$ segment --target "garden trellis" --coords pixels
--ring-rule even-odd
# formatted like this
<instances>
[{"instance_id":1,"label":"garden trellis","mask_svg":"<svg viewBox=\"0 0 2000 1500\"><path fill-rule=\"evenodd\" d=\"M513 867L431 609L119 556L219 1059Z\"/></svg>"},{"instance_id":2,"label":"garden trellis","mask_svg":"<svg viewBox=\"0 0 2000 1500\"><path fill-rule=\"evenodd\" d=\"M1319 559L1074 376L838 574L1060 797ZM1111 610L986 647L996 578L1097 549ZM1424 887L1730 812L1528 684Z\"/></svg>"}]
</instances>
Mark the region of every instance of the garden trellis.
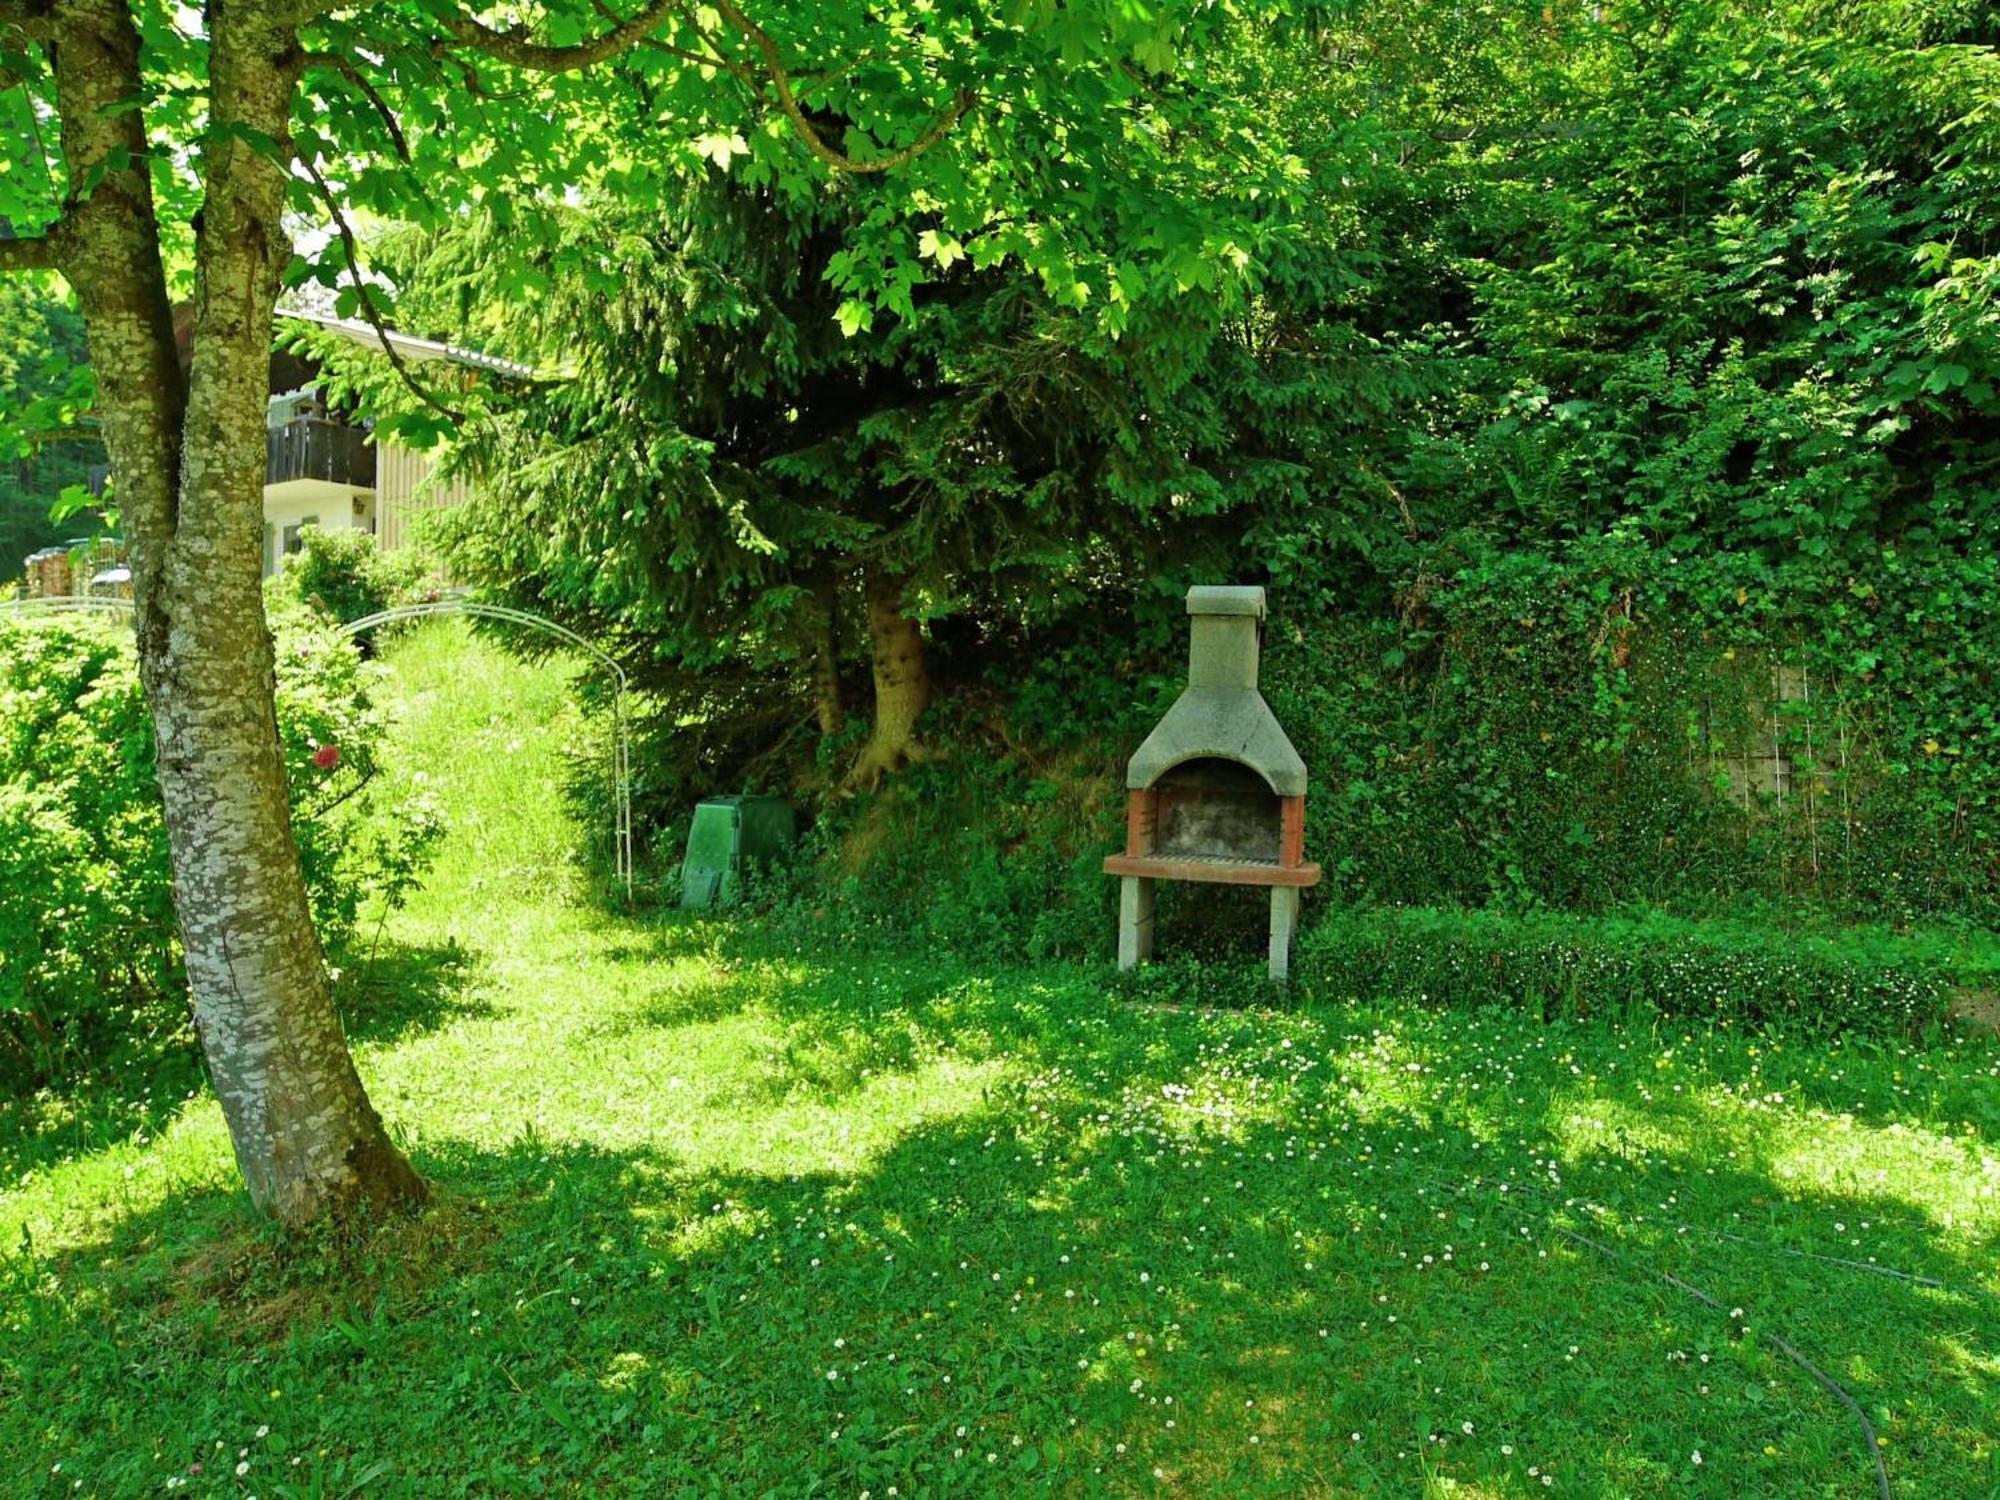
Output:
<instances>
[{"instance_id":1,"label":"garden trellis","mask_svg":"<svg viewBox=\"0 0 2000 1500\"><path fill-rule=\"evenodd\" d=\"M489 619L554 635L606 670L612 682L612 780L615 805L613 839L617 875L629 899L634 875L628 712L626 702L629 686L627 675L615 659L584 636L552 620L523 610L449 595L439 599L383 610L342 625L338 631L346 639L356 639L382 625L429 617L458 616ZM127 598L73 595L34 597L0 602L0 615L34 616L70 612L131 613L134 603Z\"/></svg>"},{"instance_id":2,"label":"garden trellis","mask_svg":"<svg viewBox=\"0 0 2000 1500\"><path fill-rule=\"evenodd\" d=\"M97 612L129 615L134 607L130 598L101 595L47 595L0 601L0 616L34 616L70 612Z\"/></svg>"},{"instance_id":3,"label":"garden trellis","mask_svg":"<svg viewBox=\"0 0 2000 1500\"><path fill-rule=\"evenodd\" d=\"M577 632L543 616L505 606L450 596L393 608L365 616L343 625L339 633L352 640L382 625L429 617L460 616L494 620L556 636L607 670L612 682L612 765L614 802L614 845L617 873L629 899L633 881L633 842L630 797L630 764L628 717L626 701L629 685L626 673L612 656Z\"/></svg>"}]
</instances>

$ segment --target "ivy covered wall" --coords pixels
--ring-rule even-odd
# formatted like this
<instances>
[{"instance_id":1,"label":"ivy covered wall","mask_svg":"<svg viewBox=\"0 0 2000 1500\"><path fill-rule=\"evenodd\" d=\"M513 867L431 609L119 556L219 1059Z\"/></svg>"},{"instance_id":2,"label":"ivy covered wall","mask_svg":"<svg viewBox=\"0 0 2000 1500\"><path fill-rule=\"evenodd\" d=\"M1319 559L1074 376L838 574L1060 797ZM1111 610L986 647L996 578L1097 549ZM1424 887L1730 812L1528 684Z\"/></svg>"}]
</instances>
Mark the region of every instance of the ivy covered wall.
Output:
<instances>
[{"instance_id":1,"label":"ivy covered wall","mask_svg":"<svg viewBox=\"0 0 2000 1500\"><path fill-rule=\"evenodd\" d=\"M1995 727L1994 664L2000 660L2000 565L1988 556L1912 562L1884 548L1872 576L1805 564L1779 569L1740 553L1684 559L1654 548L1609 542L1551 551L1511 550L1436 571L1401 596L1396 617L1324 621L1273 642L1266 685L1316 775L1309 832L1342 897L1401 904L1494 903L1600 910L1645 902L1694 911L1758 901L1803 903L1835 915L1894 920L2000 914L2000 767L1990 753Z\"/></svg>"}]
</instances>

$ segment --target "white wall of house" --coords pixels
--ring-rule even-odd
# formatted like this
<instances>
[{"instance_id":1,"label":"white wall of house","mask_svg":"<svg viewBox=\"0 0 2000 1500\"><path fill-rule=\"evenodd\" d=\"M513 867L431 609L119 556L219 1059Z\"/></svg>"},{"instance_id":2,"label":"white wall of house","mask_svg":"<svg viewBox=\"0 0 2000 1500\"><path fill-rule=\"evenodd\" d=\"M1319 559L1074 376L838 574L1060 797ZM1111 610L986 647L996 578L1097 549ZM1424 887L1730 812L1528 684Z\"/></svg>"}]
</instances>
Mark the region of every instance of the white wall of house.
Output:
<instances>
[{"instance_id":1,"label":"white wall of house","mask_svg":"<svg viewBox=\"0 0 2000 1500\"><path fill-rule=\"evenodd\" d=\"M316 480L298 480L264 487L264 571L267 576L276 571L285 555L297 549L297 529L314 524L324 530L362 529L373 532L375 521L375 498L373 492Z\"/></svg>"}]
</instances>

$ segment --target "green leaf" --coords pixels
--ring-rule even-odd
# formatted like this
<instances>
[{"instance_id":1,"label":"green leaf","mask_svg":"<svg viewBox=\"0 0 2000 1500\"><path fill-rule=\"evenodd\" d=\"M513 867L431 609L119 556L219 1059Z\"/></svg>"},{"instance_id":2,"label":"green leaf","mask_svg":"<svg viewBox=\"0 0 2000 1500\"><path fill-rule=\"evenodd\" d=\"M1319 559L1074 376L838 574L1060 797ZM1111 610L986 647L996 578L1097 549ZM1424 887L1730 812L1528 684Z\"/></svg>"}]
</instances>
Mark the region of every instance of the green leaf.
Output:
<instances>
[{"instance_id":1,"label":"green leaf","mask_svg":"<svg viewBox=\"0 0 2000 1500\"><path fill-rule=\"evenodd\" d=\"M874 308L867 303L850 297L841 303L836 312L836 320L844 336L851 338L873 326Z\"/></svg>"},{"instance_id":2,"label":"green leaf","mask_svg":"<svg viewBox=\"0 0 2000 1500\"><path fill-rule=\"evenodd\" d=\"M98 507L101 502L85 486L73 484L64 487L50 506L48 513L51 520L58 523L66 522L81 514Z\"/></svg>"},{"instance_id":3,"label":"green leaf","mask_svg":"<svg viewBox=\"0 0 2000 1500\"><path fill-rule=\"evenodd\" d=\"M941 269L949 269L955 262L965 258L965 252L958 238L940 234L935 230L926 229L919 235L919 255L936 262Z\"/></svg>"},{"instance_id":4,"label":"green leaf","mask_svg":"<svg viewBox=\"0 0 2000 1500\"><path fill-rule=\"evenodd\" d=\"M748 143L740 133L732 131L727 133L709 132L697 137L693 145L697 155L712 162L719 168L726 171L735 157L748 154L750 150Z\"/></svg>"}]
</instances>

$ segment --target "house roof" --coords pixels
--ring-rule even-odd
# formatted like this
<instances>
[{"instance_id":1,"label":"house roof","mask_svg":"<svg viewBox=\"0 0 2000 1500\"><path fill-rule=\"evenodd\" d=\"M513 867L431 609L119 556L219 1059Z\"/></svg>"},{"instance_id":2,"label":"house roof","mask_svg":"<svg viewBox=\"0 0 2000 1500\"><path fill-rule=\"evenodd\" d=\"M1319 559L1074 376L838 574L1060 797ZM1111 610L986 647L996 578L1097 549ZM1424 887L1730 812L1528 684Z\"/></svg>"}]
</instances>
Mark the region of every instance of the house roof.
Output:
<instances>
[{"instance_id":1,"label":"house roof","mask_svg":"<svg viewBox=\"0 0 2000 1500\"><path fill-rule=\"evenodd\" d=\"M339 318L303 310L280 309L277 315L280 319L309 323L369 349L391 348L402 360L411 363L439 361L519 379L531 379L536 372L528 365L449 344L388 330L385 337L367 322Z\"/></svg>"}]
</instances>

